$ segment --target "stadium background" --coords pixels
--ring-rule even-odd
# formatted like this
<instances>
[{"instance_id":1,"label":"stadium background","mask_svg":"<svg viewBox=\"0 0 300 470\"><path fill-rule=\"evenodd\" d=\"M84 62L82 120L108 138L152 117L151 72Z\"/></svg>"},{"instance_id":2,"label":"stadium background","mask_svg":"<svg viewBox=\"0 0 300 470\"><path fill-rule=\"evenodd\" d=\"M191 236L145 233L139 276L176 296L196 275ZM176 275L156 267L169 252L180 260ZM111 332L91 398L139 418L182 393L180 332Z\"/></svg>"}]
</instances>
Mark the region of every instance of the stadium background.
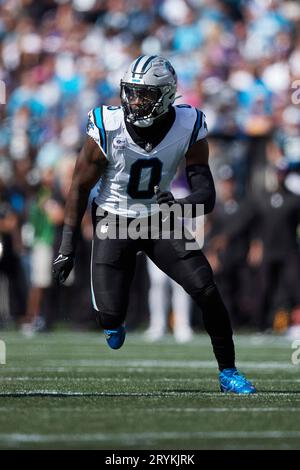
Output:
<instances>
[{"instance_id":1,"label":"stadium background","mask_svg":"<svg viewBox=\"0 0 300 470\"><path fill-rule=\"evenodd\" d=\"M95 326L90 303L89 284L89 257L91 226L89 215L85 216L74 278L59 291L46 276L40 295L32 290L41 278L39 263L47 264L57 251L62 225L64 203L76 155L84 139L88 110L100 104L119 105L119 80L127 65L139 54L162 54L170 59L178 74L178 103L188 103L204 110L208 122L212 170L217 184L218 204L212 216L207 218L205 250L212 264L235 325L264 330L272 328L282 331L299 322L296 294L298 284L286 280L282 272L289 259L298 257L296 226L299 212L283 212L274 222L271 207L262 207L266 191L278 196L278 180L287 179L293 192L300 193L297 173L300 160L300 110L293 84L300 76L300 6L297 1L255 0L138 0L47 0L36 2L29 0L0 1L0 77L6 84L6 105L1 105L0 144L0 222L1 244L0 277L0 319L2 324L21 323L39 313L50 329L58 319L89 327ZM149 311L147 297L149 282L144 260L140 257L128 315L128 328L133 329L147 326ZM201 326L199 314L192 305L194 329ZM299 261L291 267L290 278L299 275ZM287 237L277 236L285 225L292 229ZM262 256L260 241L270 240ZM275 258L278 276L272 271ZM178 185L186 185L179 174Z\"/></svg>"},{"instance_id":2,"label":"stadium background","mask_svg":"<svg viewBox=\"0 0 300 470\"><path fill-rule=\"evenodd\" d=\"M6 84L6 104L0 106L0 384L0 449L7 449L155 449L299 449L299 342L290 339L297 337L299 277L298 223L300 98L299 94L300 62L300 4L296 1L246 0L72 0L0 0L0 78ZM224 395L219 392L216 364L207 335L201 334L200 313L193 310L193 325L198 334L185 345L177 344L170 335L155 344L146 343L140 333L148 324L147 294L149 282L144 258L140 257L128 317L130 332L120 353L110 350L96 328L90 303L89 280L90 218L85 216L75 275L66 286L58 289L49 282L51 261L59 242L65 198L77 152L83 142L88 109L100 104L119 104L119 77L134 57L146 53L167 55L176 69L179 77L178 103L186 102L205 110L210 133L211 165L217 185L218 203L213 214L206 222L206 252L213 266L236 328L237 365L257 387L258 393L250 397ZM38 326L51 332L35 335L29 340L18 331L26 317L39 313L47 322ZM182 191L186 184L181 173L176 184ZM260 330L286 332L290 335L262 334ZM284 180L292 192L288 197L282 186ZM231 464L242 461L229 453Z\"/></svg>"}]
</instances>

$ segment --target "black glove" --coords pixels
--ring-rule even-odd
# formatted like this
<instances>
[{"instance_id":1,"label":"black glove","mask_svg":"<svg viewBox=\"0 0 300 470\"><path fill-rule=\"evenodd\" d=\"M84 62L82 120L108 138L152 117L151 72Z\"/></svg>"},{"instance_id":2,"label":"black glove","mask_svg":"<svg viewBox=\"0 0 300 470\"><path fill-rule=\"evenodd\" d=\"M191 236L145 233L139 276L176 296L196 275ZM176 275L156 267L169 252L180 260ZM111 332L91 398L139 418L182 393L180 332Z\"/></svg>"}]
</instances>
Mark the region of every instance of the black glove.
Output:
<instances>
[{"instance_id":1,"label":"black glove","mask_svg":"<svg viewBox=\"0 0 300 470\"><path fill-rule=\"evenodd\" d=\"M158 189L155 194L156 194L156 198L157 202L159 205L163 204L167 204L170 206L177 202L176 201L173 195L170 191L161 191Z\"/></svg>"},{"instance_id":2,"label":"black glove","mask_svg":"<svg viewBox=\"0 0 300 470\"><path fill-rule=\"evenodd\" d=\"M71 254L67 256L60 253L59 254L55 260L54 259L52 271L53 277L57 284L58 285L60 285L65 282L74 266L74 258Z\"/></svg>"}]
</instances>

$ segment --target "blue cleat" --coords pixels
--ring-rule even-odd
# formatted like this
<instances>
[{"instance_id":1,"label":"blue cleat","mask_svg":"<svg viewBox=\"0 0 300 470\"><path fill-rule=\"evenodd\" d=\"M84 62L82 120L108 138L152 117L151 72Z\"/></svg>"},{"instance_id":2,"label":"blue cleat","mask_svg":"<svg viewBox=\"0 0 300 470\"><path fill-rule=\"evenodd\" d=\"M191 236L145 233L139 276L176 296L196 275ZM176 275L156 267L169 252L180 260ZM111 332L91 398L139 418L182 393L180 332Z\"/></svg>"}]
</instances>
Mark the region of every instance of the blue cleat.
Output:
<instances>
[{"instance_id":1,"label":"blue cleat","mask_svg":"<svg viewBox=\"0 0 300 470\"><path fill-rule=\"evenodd\" d=\"M227 393L244 394L252 394L257 392L257 391L253 384L249 381L235 368L229 368L222 370L219 374L219 380L221 392Z\"/></svg>"},{"instance_id":2,"label":"blue cleat","mask_svg":"<svg viewBox=\"0 0 300 470\"><path fill-rule=\"evenodd\" d=\"M118 328L112 330L104 329L104 333L107 343L111 349L120 349L123 344L125 340L126 335L126 331L123 325Z\"/></svg>"}]
</instances>

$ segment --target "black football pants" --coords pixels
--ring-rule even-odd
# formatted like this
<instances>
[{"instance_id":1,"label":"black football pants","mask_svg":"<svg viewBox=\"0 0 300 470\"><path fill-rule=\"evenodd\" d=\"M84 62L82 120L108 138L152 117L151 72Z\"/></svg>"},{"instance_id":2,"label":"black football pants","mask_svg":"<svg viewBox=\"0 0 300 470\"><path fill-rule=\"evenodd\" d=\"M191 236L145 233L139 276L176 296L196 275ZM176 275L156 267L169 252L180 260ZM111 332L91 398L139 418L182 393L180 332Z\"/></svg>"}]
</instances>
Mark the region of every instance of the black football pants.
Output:
<instances>
[{"instance_id":1,"label":"black football pants","mask_svg":"<svg viewBox=\"0 0 300 470\"><path fill-rule=\"evenodd\" d=\"M232 331L228 313L214 282L212 270L206 258L200 249L194 250L187 250L185 245L191 241L185 238L175 239L171 230L170 239L162 239L160 231L157 239L99 239L94 229L91 265L91 281L92 301L102 327L106 329L114 329L121 325L125 319L128 305L130 286L134 276L137 252L144 251L157 266L186 290L200 307L203 314L203 323L211 339L215 355L221 370L230 367L234 367L234 347L232 337ZM94 228L102 224L103 217L94 217Z\"/></svg>"}]
</instances>

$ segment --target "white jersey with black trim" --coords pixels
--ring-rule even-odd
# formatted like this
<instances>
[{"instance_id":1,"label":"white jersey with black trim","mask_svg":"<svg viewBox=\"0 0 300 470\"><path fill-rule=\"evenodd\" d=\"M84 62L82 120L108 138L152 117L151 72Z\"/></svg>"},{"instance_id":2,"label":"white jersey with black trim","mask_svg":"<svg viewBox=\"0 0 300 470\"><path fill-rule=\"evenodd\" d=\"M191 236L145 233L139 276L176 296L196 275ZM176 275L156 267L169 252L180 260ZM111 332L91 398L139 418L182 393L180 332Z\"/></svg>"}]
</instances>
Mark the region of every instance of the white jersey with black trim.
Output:
<instances>
[{"instance_id":1,"label":"white jersey with black trim","mask_svg":"<svg viewBox=\"0 0 300 470\"><path fill-rule=\"evenodd\" d=\"M154 187L158 185L161 191L168 191L171 183L175 176L178 166L188 150L196 141L205 138L207 134L207 127L204 113L199 110L188 105L175 105L176 115L175 120L171 128L159 144L152 149L150 144L144 149L135 143L128 132L124 120L124 114L121 107L101 106L90 111L87 127L87 134L92 137L102 150L108 161L106 169L99 182L98 189L98 195L95 201L101 208L109 212L130 218L145 217L158 211L159 207L156 203Z\"/></svg>"}]
</instances>

